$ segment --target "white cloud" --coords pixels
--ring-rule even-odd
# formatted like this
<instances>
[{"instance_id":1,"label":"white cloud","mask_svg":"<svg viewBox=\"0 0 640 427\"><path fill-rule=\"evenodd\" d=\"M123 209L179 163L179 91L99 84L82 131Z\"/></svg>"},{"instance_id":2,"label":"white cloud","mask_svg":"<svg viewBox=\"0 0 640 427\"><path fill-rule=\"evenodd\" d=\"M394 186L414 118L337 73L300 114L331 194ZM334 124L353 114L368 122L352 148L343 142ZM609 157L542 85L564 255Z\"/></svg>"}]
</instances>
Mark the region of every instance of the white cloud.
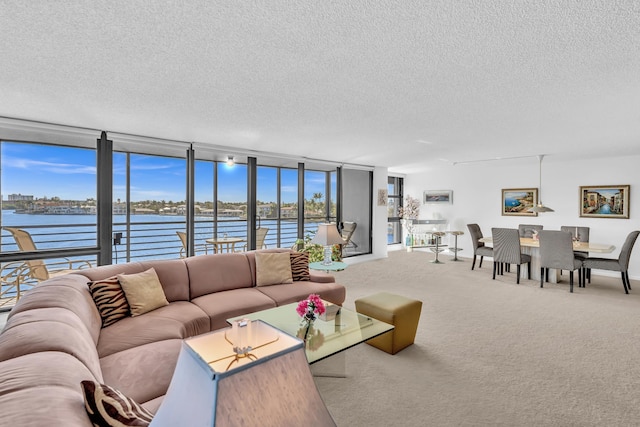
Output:
<instances>
[{"instance_id":1,"label":"white cloud","mask_svg":"<svg viewBox=\"0 0 640 427\"><path fill-rule=\"evenodd\" d=\"M96 167L92 166L68 163L50 162L35 160L24 158L10 158L4 158L3 165L5 167L12 167L20 169L27 169L32 170L36 169L48 172L62 174L87 174L96 175Z\"/></svg>"}]
</instances>

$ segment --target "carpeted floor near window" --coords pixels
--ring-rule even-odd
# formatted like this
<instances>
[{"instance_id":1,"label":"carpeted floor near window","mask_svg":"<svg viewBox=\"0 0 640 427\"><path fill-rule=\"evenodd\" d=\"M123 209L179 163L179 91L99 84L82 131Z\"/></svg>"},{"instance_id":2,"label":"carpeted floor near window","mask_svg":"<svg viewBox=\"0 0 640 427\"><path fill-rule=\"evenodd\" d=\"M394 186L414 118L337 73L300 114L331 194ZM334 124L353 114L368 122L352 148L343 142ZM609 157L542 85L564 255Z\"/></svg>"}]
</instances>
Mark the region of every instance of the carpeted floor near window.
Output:
<instances>
[{"instance_id":1,"label":"carpeted floor near window","mask_svg":"<svg viewBox=\"0 0 640 427\"><path fill-rule=\"evenodd\" d=\"M573 295L568 292L568 273L563 276L564 282L539 288L539 282L527 280L516 286L514 272L491 280L491 259L485 260L482 270L470 271L471 261L453 262L444 255L441 259L446 263L437 265L427 262L434 257L430 252L389 252L389 258L352 265L336 275L337 281L347 286L346 307L354 309L354 299L380 291L393 292L423 301L423 309L415 344L393 356L363 344L346 351L347 378L316 378L316 384L338 426L637 426L640 416L640 283L633 281L631 294L625 296L620 278L595 276L585 289L575 286Z\"/></svg>"}]
</instances>

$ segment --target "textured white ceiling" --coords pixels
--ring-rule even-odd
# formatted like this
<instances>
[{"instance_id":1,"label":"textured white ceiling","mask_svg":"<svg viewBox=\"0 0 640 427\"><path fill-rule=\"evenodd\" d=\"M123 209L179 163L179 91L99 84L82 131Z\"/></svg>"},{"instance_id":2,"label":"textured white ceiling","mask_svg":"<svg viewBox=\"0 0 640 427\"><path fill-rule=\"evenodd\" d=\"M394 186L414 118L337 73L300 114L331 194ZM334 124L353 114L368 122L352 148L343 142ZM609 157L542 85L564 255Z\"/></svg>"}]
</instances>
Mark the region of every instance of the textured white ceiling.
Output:
<instances>
[{"instance_id":1,"label":"textured white ceiling","mask_svg":"<svg viewBox=\"0 0 640 427\"><path fill-rule=\"evenodd\" d=\"M0 0L0 115L150 136L388 167L394 172L408 173L450 162L540 154L563 156L640 154L640 0L410 0L310 1L306 0L220 1L202 0L18 1Z\"/></svg>"}]
</instances>

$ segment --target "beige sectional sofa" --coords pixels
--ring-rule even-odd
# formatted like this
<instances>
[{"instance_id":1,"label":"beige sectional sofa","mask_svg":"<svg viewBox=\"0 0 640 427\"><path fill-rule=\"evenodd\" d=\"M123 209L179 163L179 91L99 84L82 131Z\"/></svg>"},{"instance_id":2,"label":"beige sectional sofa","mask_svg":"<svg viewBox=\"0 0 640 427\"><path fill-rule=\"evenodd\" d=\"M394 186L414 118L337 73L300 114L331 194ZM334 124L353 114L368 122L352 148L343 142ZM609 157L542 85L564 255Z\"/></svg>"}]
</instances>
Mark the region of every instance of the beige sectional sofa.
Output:
<instances>
[{"instance_id":1,"label":"beige sectional sofa","mask_svg":"<svg viewBox=\"0 0 640 427\"><path fill-rule=\"evenodd\" d=\"M324 299L340 305L345 301L345 289L331 275L310 271L311 280L257 287L255 252L197 256L179 260L150 261L98 267L51 279L40 284L25 295L11 312L6 326L0 335L0 426L92 426L85 410L80 381L90 380L111 385L153 412L157 410L169 385L180 349L182 339L227 326L226 319L232 317L301 300L311 293L317 293ZM137 317L127 317L105 328L87 285L88 281L104 279L115 275L143 272L151 267L155 269L169 304Z\"/></svg>"}]
</instances>

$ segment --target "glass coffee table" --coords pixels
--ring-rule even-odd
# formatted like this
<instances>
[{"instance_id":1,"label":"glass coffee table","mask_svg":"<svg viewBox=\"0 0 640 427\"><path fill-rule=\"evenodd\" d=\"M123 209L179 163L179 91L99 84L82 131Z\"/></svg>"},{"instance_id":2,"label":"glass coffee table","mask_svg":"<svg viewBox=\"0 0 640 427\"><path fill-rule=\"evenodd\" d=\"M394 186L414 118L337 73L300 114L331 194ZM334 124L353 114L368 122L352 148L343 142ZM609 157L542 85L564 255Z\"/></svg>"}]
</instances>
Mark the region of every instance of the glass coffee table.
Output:
<instances>
[{"instance_id":1,"label":"glass coffee table","mask_svg":"<svg viewBox=\"0 0 640 427\"><path fill-rule=\"evenodd\" d=\"M289 304L240 316L226 320L230 323L238 319L261 320L286 333L304 340L306 332L307 336L305 347L308 364L313 364L343 351L349 348L394 329L394 326L342 307L335 315L326 320L319 318L314 321L307 334L307 327L301 323L301 318L296 311L297 303ZM333 304L324 301L329 313Z\"/></svg>"}]
</instances>

